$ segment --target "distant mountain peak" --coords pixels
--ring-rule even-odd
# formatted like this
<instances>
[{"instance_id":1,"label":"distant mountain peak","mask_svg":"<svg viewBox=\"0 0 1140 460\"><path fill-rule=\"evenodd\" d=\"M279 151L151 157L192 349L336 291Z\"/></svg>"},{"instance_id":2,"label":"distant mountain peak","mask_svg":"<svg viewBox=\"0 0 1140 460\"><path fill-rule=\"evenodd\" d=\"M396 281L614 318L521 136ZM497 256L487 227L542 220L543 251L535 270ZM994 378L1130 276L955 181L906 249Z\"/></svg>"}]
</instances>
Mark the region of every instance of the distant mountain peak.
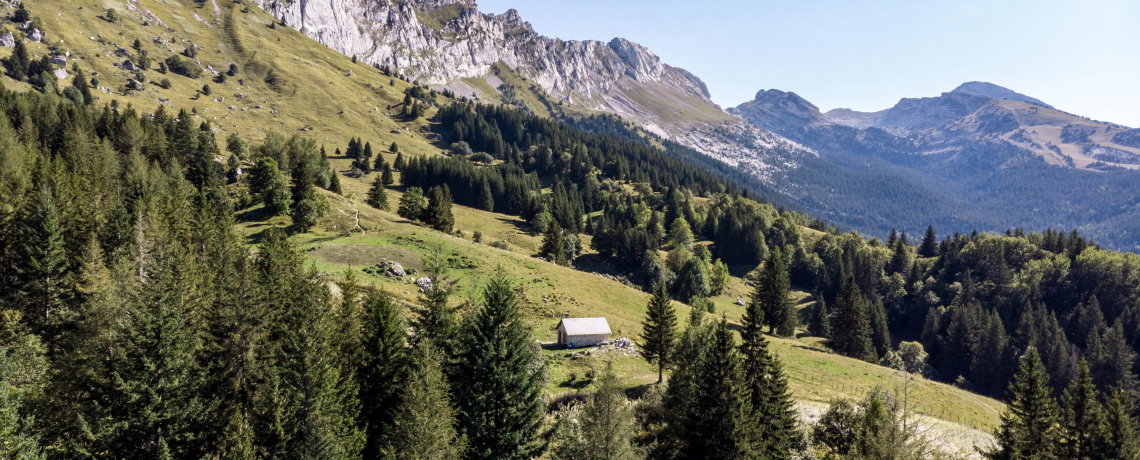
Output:
<instances>
[{"instance_id":1,"label":"distant mountain peak","mask_svg":"<svg viewBox=\"0 0 1140 460\"><path fill-rule=\"evenodd\" d=\"M759 90L753 101L749 101L728 111L744 118L754 125L770 131L778 132L791 129L797 129L807 126L816 126L832 124L830 120L820 112L815 105L793 92L788 92L775 89Z\"/></svg>"},{"instance_id":2,"label":"distant mountain peak","mask_svg":"<svg viewBox=\"0 0 1140 460\"><path fill-rule=\"evenodd\" d=\"M1042 107L1053 109L1051 105L1047 104L1040 100L992 83L977 81L963 83L956 88L951 93L966 93L981 96L986 96L994 99L1019 101L1041 106Z\"/></svg>"}]
</instances>

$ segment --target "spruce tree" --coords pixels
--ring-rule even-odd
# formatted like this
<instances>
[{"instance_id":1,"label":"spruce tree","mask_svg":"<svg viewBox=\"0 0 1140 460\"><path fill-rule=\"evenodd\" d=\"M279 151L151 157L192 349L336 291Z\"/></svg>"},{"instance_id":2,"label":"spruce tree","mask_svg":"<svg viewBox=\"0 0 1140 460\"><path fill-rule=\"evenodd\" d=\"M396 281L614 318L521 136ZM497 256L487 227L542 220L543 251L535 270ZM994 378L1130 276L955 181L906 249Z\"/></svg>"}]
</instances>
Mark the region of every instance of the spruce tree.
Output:
<instances>
[{"instance_id":1,"label":"spruce tree","mask_svg":"<svg viewBox=\"0 0 1140 460\"><path fill-rule=\"evenodd\" d=\"M454 225L454 218L452 212L452 196L446 183L432 188L428 191L428 203L423 220L434 229L446 233L451 233Z\"/></svg>"},{"instance_id":2,"label":"spruce tree","mask_svg":"<svg viewBox=\"0 0 1140 460\"><path fill-rule=\"evenodd\" d=\"M420 298L419 305L416 309L417 315L413 326L420 339L429 340L444 354L445 362L454 357L457 340L456 335L456 308L450 305L450 300L454 287L454 282L446 277L447 263L441 247L437 247L430 255L424 258L428 277L432 283L430 288L426 288Z\"/></svg>"},{"instance_id":3,"label":"spruce tree","mask_svg":"<svg viewBox=\"0 0 1140 460\"><path fill-rule=\"evenodd\" d=\"M748 392L754 420L756 438L762 453L762 458L781 459L790 459L795 433L796 421L790 393L781 363L770 351L762 332L764 313L759 303L750 301L742 318L742 343L740 347L744 384Z\"/></svg>"},{"instance_id":4,"label":"spruce tree","mask_svg":"<svg viewBox=\"0 0 1140 460\"><path fill-rule=\"evenodd\" d=\"M366 200L367 204L377 209L381 209L386 211L390 210L386 189L380 177L376 177L373 182L369 190Z\"/></svg>"},{"instance_id":5,"label":"spruce tree","mask_svg":"<svg viewBox=\"0 0 1140 460\"><path fill-rule=\"evenodd\" d=\"M328 190L333 193L340 195L344 195L343 194L339 178L339 174L333 171L330 177L329 187Z\"/></svg>"},{"instance_id":6,"label":"spruce tree","mask_svg":"<svg viewBox=\"0 0 1140 460\"><path fill-rule=\"evenodd\" d=\"M654 293L648 304L645 318L642 323L641 343L639 345L641 349L641 356L648 362L657 366L658 370L658 384L662 383L664 370L673 363L672 358L677 325L676 312L669 297L666 287L662 282Z\"/></svg>"},{"instance_id":7,"label":"spruce tree","mask_svg":"<svg viewBox=\"0 0 1140 460\"><path fill-rule=\"evenodd\" d=\"M394 161L393 166L395 170L403 171L406 166L406 163L402 153L397 153L396 159Z\"/></svg>"},{"instance_id":8,"label":"spruce tree","mask_svg":"<svg viewBox=\"0 0 1140 460\"><path fill-rule=\"evenodd\" d=\"M836 301L834 326L829 344L836 352L849 357L873 362L876 358L871 336L871 329L869 320L866 310L866 303L852 277L848 277L842 288Z\"/></svg>"},{"instance_id":9,"label":"spruce tree","mask_svg":"<svg viewBox=\"0 0 1140 460\"><path fill-rule=\"evenodd\" d=\"M399 200L398 215L412 221L426 220L425 212L427 207L427 202L420 188L412 186L407 188Z\"/></svg>"},{"instance_id":10,"label":"spruce tree","mask_svg":"<svg viewBox=\"0 0 1140 460\"><path fill-rule=\"evenodd\" d=\"M27 76L31 62L27 49L22 40L17 40L12 54L8 59L9 76L17 81L23 81Z\"/></svg>"},{"instance_id":11,"label":"spruce tree","mask_svg":"<svg viewBox=\"0 0 1140 460\"><path fill-rule=\"evenodd\" d=\"M467 458L474 460L527 460L541 455L545 447L540 442L543 421L542 390L544 386L545 364L531 337L530 328L520 313L512 284L500 271L483 290L483 303L466 324L462 351L456 366L457 381L454 386L460 417L459 425L469 444Z\"/></svg>"},{"instance_id":12,"label":"spruce tree","mask_svg":"<svg viewBox=\"0 0 1140 460\"><path fill-rule=\"evenodd\" d=\"M887 322L887 314L885 308L880 300L876 297L874 300L866 304L868 310L869 322L871 326L872 340L877 356L883 356L891 350L892 343Z\"/></svg>"},{"instance_id":13,"label":"spruce tree","mask_svg":"<svg viewBox=\"0 0 1140 460\"><path fill-rule=\"evenodd\" d=\"M398 405L395 409L387 446L378 453L395 460L460 460L466 448L466 439L458 436L455 427L457 414L443 369L445 358L429 340L419 340L412 347L407 375L399 391Z\"/></svg>"},{"instance_id":14,"label":"spruce tree","mask_svg":"<svg viewBox=\"0 0 1140 460\"><path fill-rule=\"evenodd\" d=\"M1058 430L1059 415L1056 403L1049 388L1049 378L1035 348L1029 348L1021 360L1019 370L1009 388L1009 402L1006 410L1001 416L1001 424L994 434L996 445L993 449L982 452L985 457L992 460L1036 459L1046 460L1059 458L1056 442L1060 434Z\"/></svg>"},{"instance_id":15,"label":"spruce tree","mask_svg":"<svg viewBox=\"0 0 1140 460\"><path fill-rule=\"evenodd\" d=\"M1125 460L1133 460L1140 459L1140 442L1137 438L1137 421L1133 415L1134 407L1133 401L1128 392L1119 388L1111 390L1111 396L1107 398L1104 416L1105 427L1104 458L1109 458Z\"/></svg>"},{"instance_id":16,"label":"spruce tree","mask_svg":"<svg viewBox=\"0 0 1140 460\"><path fill-rule=\"evenodd\" d=\"M27 391L15 385L17 378L16 374L27 369L21 369L12 357L7 347L0 347L0 458L18 460L41 460L45 458L41 450L39 437L33 427L34 418L21 414L27 410L24 406Z\"/></svg>"},{"instance_id":17,"label":"spruce tree","mask_svg":"<svg viewBox=\"0 0 1140 460\"><path fill-rule=\"evenodd\" d=\"M398 154L399 152L399 147L397 143L396 142L392 142L391 146L390 144L389 150L391 153Z\"/></svg>"},{"instance_id":18,"label":"spruce tree","mask_svg":"<svg viewBox=\"0 0 1140 460\"><path fill-rule=\"evenodd\" d=\"M736 348L734 335L724 319L713 331L712 340L697 367L693 405L690 412L679 422L681 426L682 455L686 458L737 459L749 458L756 436L751 417L752 409L742 376L739 353Z\"/></svg>"},{"instance_id":19,"label":"spruce tree","mask_svg":"<svg viewBox=\"0 0 1140 460\"><path fill-rule=\"evenodd\" d=\"M494 211L495 203L493 194L489 185L488 181L484 180L480 189L476 204L478 208L489 212Z\"/></svg>"},{"instance_id":20,"label":"spruce tree","mask_svg":"<svg viewBox=\"0 0 1140 460\"><path fill-rule=\"evenodd\" d=\"M23 244L20 253L21 258L16 265L16 271L19 279L18 294L23 306L25 320L32 326L33 331L41 335L50 343L62 324L73 319L68 305L72 290L68 277L68 259L63 238L63 228L52 190L42 177L41 182L28 201L21 236Z\"/></svg>"},{"instance_id":21,"label":"spruce tree","mask_svg":"<svg viewBox=\"0 0 1140 460\"><path fill-rule=\"evenodd\" d=\"M707 298L710 292L710 286L704 262L695 257L688 257L684 264L678 272L677 279L674 284L677 297L681 300L687 303L691 303L696 299Z\"/></svg>"},{"instance_id":22,"label":"spruce tree","mask_svg":"<svg viewBox=\"0 0 1140 460\"><path fill-rule=\"evenodd\" d=\"M72 81L72 85L83 97L85 104L89 105L93 103L93 99L88 82L83 71L76 67L76 73Z\"/></svg>"},{"instance_id":23,"label":"spruce tree","mask_svg":"<svg viewBox=\"0 0 1140 460\"><path fill-rule=\"evenodd\" d=\"M1096 347L1090 347L1090 354L1093 360L1092 367L1093 380L1098 388L1106 392L1117 385L1129 391L1137 391L1140 387L1137 377L1133 370L1137 360L1135 350L1128 345L1123 326L1122 321L1117 320L1114 325L1106 331Z\"/></svg>"},{"instance_id":24,"label":"spruce tree","mask_svg":"<svg viewBox=\"0 0 1140 460\"><path fill-rule=\"evenodd\" d=\"M381 170L381 180L384 185L387 186L394 184L394 178L392 169L389 163L388 164L385 160L381 165L379 169Z\"/></svg>"},{"instance_id":25,"label":"spruce tree","mask_svg":"<svg viewBox=\"0 0 1140 460\"><path fill-rule=\"evenodd\" d=\"M821 295L816 295L816 300L813 305L811 312L811 316L808 327L808 332L817 337L830 338L831 334L830 319L829 313L826 305Z\"/></svg>"},{"instance_id":26,"label":"spruce tree","mask_svg":"<svg viewBox=\"0 0 1140 460\"><path fill-rule=\"evenodd\" d=\"M388 438L389 431L396 429L395 422L399 388L409 385L405 380L406 363L405 338L405 327L394 299L385 291L375 290L366 297L362 330L362 340L361 367L357 373L361 409L358 425L366 429L366 439L365 458L380 458L381 447L394 438Z\"/></svg>"},{"instance_id":27,"label":"spruce tree","mask_svg":"<svg viewBox=\"0 0 1140 460\"><path fill-rule=\"evenodd\" d=\"M540 250L540 256L551 262L561 265L567 265L564 249L562 230L557 220L552 220L547 226L546 231L543 236L543 241Z\"/></svg>"},{"instance_id":28,"label":"spruce tree","mask_svg":"<svg viewBox=\"0 0 1140 460\"><path fill-rule=\"evenodd\" d=\"M936 257L938 254L938 243L936 234L931 224L927 229L921 242L917 250L918 256L929 258Z\"/></svg>"},{"instance_id":29,"label":"spruce tree","mask_svg":"<svg viewBox=\"0 0 1140 460\"><path fill-rule=\"evenodd\" d=\"M789 298L790 279L780 251L771 251L766 259L763 270L757 280L754 297L759 301L764 312L765 321L772 332L785 337L793 335L795 328L798 324L798 319L794 306Z\"/></svg>"},{"instance_id":30,"label":"spruce tree","mask_svg":"<svg viewBox=\"0 0 1140 460\"><path fill-rule=\"evenodd\" d=\"M1077 460L1088 460L1104 458L1107 449L1103 421L1103 409L1098 400L1098 393L1093 385L1088 363L1083 359L1079 362L1077 379L1073 381L1063 397L1064 408L1063 419L1063 434L1059 453L1063 458Z\"/></svg>"}]
</instances>

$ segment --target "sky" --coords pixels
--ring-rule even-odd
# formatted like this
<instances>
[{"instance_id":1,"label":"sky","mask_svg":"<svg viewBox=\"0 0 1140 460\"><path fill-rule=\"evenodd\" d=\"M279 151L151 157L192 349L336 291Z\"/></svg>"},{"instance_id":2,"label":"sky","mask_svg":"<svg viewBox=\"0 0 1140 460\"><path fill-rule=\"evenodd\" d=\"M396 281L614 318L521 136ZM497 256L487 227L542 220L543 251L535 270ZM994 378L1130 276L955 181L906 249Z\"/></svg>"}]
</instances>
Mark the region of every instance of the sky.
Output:
<instances>
[{"instance_id":1,"label":"sky","mask_svg":"<svg viewBox=\"0 0 1140 460\"><path fill-rule=\"evenodd\" d=\"M1069 113L1140 128L1140 0L957 0L885 1L843 0L716 1L634 0L477 0L481 12L498 14L514 7L540 34L571 40L625 38L648 47L666 63L692 72L706 83L714 101L726 109L752 99L759 89L777 89L795 92L825 111L835 108L875 111L892 107L900 98L936 96L968 81L987 81L1030 95Z\"/></svg>"}]
</instances>

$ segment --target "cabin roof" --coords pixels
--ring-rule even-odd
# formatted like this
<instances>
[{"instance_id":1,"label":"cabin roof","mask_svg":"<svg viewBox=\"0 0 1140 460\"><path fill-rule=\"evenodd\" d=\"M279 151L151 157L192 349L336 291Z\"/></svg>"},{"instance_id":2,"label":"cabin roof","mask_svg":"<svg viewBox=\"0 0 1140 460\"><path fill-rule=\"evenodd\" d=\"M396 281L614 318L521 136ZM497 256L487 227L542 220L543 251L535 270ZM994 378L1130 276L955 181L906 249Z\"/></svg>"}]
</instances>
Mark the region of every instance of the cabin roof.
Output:
<instances>
[{"instance_id":1,"label":"cabin roof","mask_svg":"<svg viewBox=\"0 0 1140 460\"><path fill-rule=\"evenodd\" d=\"M605 317L595 317L593 318L563 318L560 323L568 336L597 335L608 335L612 333L607 321Z\"/></svg>"}]
</instances>

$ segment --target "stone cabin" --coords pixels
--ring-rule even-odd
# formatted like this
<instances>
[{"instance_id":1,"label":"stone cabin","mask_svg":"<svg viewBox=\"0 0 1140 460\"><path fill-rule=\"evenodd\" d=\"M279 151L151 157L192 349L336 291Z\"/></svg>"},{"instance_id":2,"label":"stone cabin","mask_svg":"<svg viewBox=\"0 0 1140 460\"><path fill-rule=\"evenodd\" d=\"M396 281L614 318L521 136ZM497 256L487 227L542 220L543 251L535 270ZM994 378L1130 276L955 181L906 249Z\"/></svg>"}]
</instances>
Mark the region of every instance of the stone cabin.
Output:
<instances>
[{"instance_id":1,"label":"stone cabin","mask_svg":"<svg viewBox=\"0 0 1140 460\"><path fill-rule=\"evenodd\" d=\"M563 318L557 326L558 336L558 344L573 348L593 346L608 341L612 332L605 317L596 317L594 318Z\"/></svg>"}]
</instances>

